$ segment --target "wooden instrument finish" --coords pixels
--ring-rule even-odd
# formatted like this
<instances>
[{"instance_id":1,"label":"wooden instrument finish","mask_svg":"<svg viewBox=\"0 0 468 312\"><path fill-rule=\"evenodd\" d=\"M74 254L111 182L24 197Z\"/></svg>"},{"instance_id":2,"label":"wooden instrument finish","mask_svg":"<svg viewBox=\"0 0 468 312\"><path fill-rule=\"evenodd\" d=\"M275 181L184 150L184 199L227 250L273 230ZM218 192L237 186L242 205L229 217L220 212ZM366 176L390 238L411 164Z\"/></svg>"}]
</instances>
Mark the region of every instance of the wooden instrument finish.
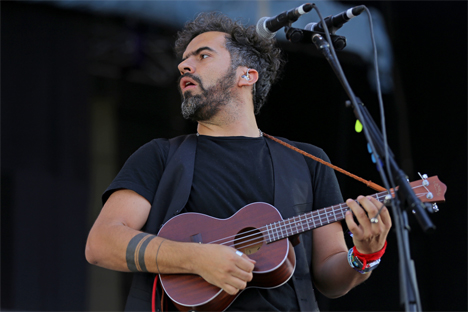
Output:
<instances>
[{"instance_id":1,"label":"wooden instrument finish","mask_svg":"<svg viewBox=\"0 0 468 312\"><path fill-rule=\"evenodd\" d=\"M161 229L157 236L180 242L193 242L207 244L213 243L227 245L243 252L256 262L253 274L253 279L246 287L271 288L277 287L287 282L294 272L296 261L293 247L287 238L337 221L343 220L348 207L345 203L313 211L284 220L278 210L270 204L264 203L252 203L240 209L236 214L226 219L220 219L197 213L186 213L176 216L168 221ZM221 289L207 282L198 275L182 274L160 274L161 285L168 296L180 311L223 311L234 301L239 294L234 296L228 294ZM435 176L427 179L417 181L410 183L415 193L423 202L443 202L446 186ZM371 195L377 200L384 201L387 191ZM393 197L394 192L390 190Z\"/></svg>"}]
</instances>

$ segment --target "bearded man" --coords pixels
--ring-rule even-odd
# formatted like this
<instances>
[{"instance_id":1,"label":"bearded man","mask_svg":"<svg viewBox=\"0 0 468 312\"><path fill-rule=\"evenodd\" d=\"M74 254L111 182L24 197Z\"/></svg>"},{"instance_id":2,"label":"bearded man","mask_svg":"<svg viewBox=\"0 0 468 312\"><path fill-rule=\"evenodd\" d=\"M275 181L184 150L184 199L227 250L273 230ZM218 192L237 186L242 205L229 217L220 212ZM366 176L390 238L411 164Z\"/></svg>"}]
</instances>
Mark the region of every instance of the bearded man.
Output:
<instances>
[{"instance_id":1,"label":"bearded man","mask_svg":"<svg viewBox=\"0 0 468 312\"><path fill-rule=\"evenodd\" d=\"M317 311L318 307L314 296L314 288L331 299L341 296L368 278L378 262L374 261L371 265L358 261L383 252L391 223L388 210L383 208L376 223L372 223L367 215L375 216L381 205L376 199L362 196L346 202L350 210L346 212L346 223L353 235L354 247L348 252L341 224L337 222L328 224L302 234L300 242L294 246L293 275L271 288L248 287L259 266L254 251L250 256L235 246L205 242L202 233L192 233L190 242L173 240L157 235L161 226L175 215L196 212L219 219L227 219L249 204L259 202L275 206L285 218L341 203L342 199L337 181L332 169L292 151L264 136L258 128L255 117L264 103L283 63L273 40L258 37L253 26L247 27L219 13L202 13L178 34L175 50L181 58L179 86L182 98L182 115L197 122L197 133L170 139L156 139L144 145L131 156L103 196L104 207L90 232L86 248L86 257L90 263L113 270L131 272L135 274L126 309L130 311L150 311L154 297L154 309L208 309L203 306L186 306L174 299L167 307L161 307L162 288L153 283L157 274L186 274L200 276L206 283L217 286L224 296L236 298L221 308L234 311ZM306 143L289 142L302 150L328 161L327 155L319 148ZM353 221L353 213L359 222Z\"/></svg>"}]
</instances>

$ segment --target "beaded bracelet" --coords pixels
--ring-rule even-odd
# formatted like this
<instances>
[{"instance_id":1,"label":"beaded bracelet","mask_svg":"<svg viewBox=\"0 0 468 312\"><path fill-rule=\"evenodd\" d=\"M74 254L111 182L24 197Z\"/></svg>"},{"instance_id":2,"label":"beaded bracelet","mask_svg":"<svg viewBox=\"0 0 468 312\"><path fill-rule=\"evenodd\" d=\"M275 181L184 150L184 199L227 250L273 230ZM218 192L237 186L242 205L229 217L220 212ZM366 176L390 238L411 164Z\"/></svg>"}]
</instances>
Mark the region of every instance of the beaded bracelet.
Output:
<instances>
[{"instance_id":1,"label":"beaded bracelet","mask_svg":"<svg viewBox=\"0 0 468 312\"><path fill-rule=\"evenodd\" d=\"M384 247L379 251L375 253L371 254L362 254L358 252L355 246L348 251L348 262L353 269L362 274L365 274L373 270L380 264L381 258L385 251L387 245L386 241Z\"/></svg>"}]
</instances>

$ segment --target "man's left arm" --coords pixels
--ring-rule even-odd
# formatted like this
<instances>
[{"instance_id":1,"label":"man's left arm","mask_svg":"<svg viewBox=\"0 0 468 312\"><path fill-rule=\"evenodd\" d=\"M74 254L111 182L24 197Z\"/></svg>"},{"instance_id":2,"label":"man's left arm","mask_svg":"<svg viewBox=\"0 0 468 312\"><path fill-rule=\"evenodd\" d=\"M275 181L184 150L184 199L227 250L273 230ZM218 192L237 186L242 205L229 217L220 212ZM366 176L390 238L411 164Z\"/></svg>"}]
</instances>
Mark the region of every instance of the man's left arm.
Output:
<instances>
[{"instance_id":1,"label":"man's left arm","mask_svg":"<svg viewBox=\"0 0 468 312\"><path fill-rule=\"evenodd\" d=\"M336 298L344 295L356 286L363 282L370 276L370 272L365 274L359 273L350 266L348 262L348 249L345 241L342 227L339 222L336 222L313 230L312 263L313 281L316 288L324 295L330 298ZM378 218L378 223L371 223L369 218L375 216L382 204L376 199L369 197L360 196L358 199L359 205L356 201L348 199L347 204L351 210L346 213L346 222L349 229L353 235L353 241L358 252L362 254L371 254L380 251L384 247L388 233L391 227L391 220L388 209L384 207ZM354 214L359 224L353 221L353 214Z\"/></svg>"}]
</instances>

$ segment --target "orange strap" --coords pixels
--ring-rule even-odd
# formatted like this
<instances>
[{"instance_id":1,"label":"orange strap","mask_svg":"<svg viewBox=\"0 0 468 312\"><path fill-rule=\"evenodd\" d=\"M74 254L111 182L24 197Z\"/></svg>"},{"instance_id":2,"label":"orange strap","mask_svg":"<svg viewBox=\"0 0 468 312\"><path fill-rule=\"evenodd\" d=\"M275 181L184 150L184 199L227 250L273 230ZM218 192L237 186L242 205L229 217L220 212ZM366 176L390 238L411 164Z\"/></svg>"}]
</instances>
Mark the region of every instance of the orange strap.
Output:
<instances>
[{"instance_id":1,"label":"orange strap","mask_svg":"<svg viewBox=\"0 0 468 312\"><path fill-rule=\"evenodd\" d=\"M335 170L340 172L353 178L365 184L369 187L379 192L385 191L386 189L379 185L370 181L368 181L340 168L329 163L317 157L297 148L285 142L274 137L263 132L263 135L270 139L299 153L305 156L315 160L325 165L330 167Z\"/></svg>"}]
</instances>

